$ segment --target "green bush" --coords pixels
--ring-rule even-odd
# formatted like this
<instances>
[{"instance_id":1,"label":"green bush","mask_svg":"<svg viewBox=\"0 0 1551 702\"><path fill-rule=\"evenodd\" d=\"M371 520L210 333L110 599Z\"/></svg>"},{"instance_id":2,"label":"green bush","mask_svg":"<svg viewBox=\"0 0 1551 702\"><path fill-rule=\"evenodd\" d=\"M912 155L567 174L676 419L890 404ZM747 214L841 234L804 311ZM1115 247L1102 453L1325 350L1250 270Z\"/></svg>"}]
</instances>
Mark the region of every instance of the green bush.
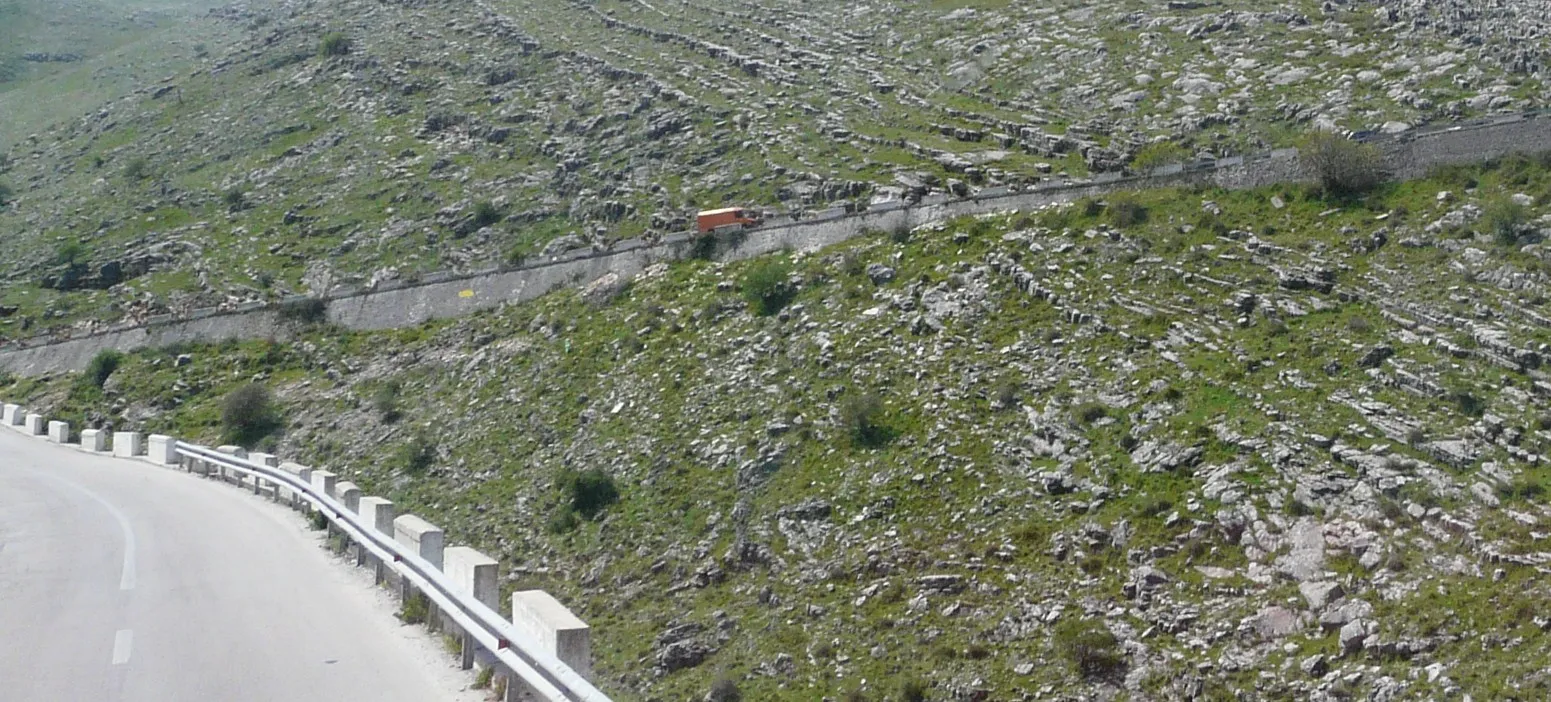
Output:
<instances>
[{"instance_id":1,"label":"green bush","mask_svg":"<svg viewBox=\"0 0 1551 702\"><path fill-rule=\"evenodd\" d=\"M75 240L69 240L59 245L55 252L53 263L57 265L70 266L85 262L90 256L89 250L82 242Z\"/></svg>"},{"instance_id":2,"label":"green bush","mask_svg":"<svg viewBox=\"0 0 1551 702\"><path fill-rule=\"evenodd\" d=\"M570 509L579 515L588 519L593 519L606 508L617 502L620 496L617 486L611 476L601 469L595 468L577 473L569 473L563 477L562 483Z\"/></svg>"},{"instance_id":3,"label":"green bush","mask_svg":"<svg viewBox=\"0 0 1551 702\"><path fill-rule=\"evenodd\" d=\"M1086 402L1075 407L1072 412L1073 421L1081 425L1089 425L1108 415L1108 409L1102 404L1095 402Z\"/></svg>"},{"instance_id":4,"label":"green bush","mask_svg":"<svg viewBox=\"0 0 1551 702\"><path fill-rule=\"evenodd\" d=\"M1190 158L1190 153L1183 147L1172 142L1157 142L1142 148L1133 158L1130 165L1131 169L1139 173L1146 174L1159 167L1174 164L1181 164Z\"/></svg>"},{"instance_id":5,"label":"green bush","mask_svg":"<svg viewBox=\"0 0 1551 702\"><path fill-rule=\"evenodd\" d=\"M1465 391L1456 391L1451 398L1461 413L1471 417L1479 417L1483 415L1486 407L1484 401L1472 393Z\"/></svg>"},{"instance_id":6,"label":"green bush","mask_svg":"<svg viewBox=\"0 0 1551 702\"><path fill-rule=\"evenodd\" d=\"M1482 232L1492 237L1498 244L1508 247L1517 246L1523 238L1529 219L1528 209L1507 197L1499 197L1488 202L1483 209L1481 220Z\"/></svg>"},{"instance_id":7,"label":"green bush","mask_svg":"<svg viewBox=\"0 0 1551 702\"><path fill-rule=\"evenodd\" d=\"M1059 654L1070 662L1081 676L1088 678L1100 678L1112 676L1122 667L1123 661L1117 638L1101 623L1093 620L1074 619L1066 619L1058 625L1054 634L1054 644Z\"/></svg>"},{"instance_id":8,"label":"green bush","mask_svg":"<svg viewBox=\"0 0 1551 702\"><path fill-rule=\"evenodd\" d=\"M278 311L281 319L285 321L300 325L308 325L321 323L327 319L327 302L321 298L313 297L304 297L284 300L280 305Z\"/></svg>"},{"instance_id":9,"label":"green bush","mask_svg":"<svg viewBox=\"0 0 1551 702\"><path fill-rule=\"evenodd\" d=\"M116 350L104 350L95 355L90 362L88 367L83 375L84 379L97 388L102 388L110 377L120 366L125 358L124 354Z\"/></svg>"},{"instance_id":10,"label":"green bush","mask_svg":"<svg viewBox=\"0 0 1551 702\"><path fill-rule=\"evenodd\" d=\"M745 274L741 286L742 295L749 304L752 311L761 316L769 316L778 312L795 297L796 289L790 282L791 268L787 263L774 260L755 263Z\"/></svg>"},{"instance_id":11,"label":"green bush","mask_svg":"<svg viewBox=\"0 0 1551 702\"><path fill-rule=\"evenodd\" d=\"M125 166L123 170L123 174L126 179L133 181L141 180L149 176L149 164L147 160L143 158L136 158L129 161Z\"/></svg>"},{"instance_id":12,"label":"green bush","mask_svg":"<svg viewBox=\"0 0 1551 702\"><path fill-rule=\"evenodd\" d=\"M573 509L565 507L552 514L547 524L548 531L555 535L562 535L573 531L580 526L580 520Z\"/></svg>"},{"instance_id":13,"label":"green bush","mask_svg":"<svg viewBox=\"0 0 1551 702\"><path fill-rule=\"evenodd\" d=\"M472 217L473 231L498 223L504 218L504 214L499 207L489 201L481 201L474 206Z\"/></svg>"},{"instance_id":14,"label":"green bush","mask_svg":"<svg viewBox=\"0 0 1551 702\"><path fill-rule=\"evenodd\" d=\"M241 387L227 395L222 408L223 442L251 448L280 429L281 425L280 417L269 390L260 384L252 383Z\"/></svg>"},{"instance_id":15,"label":"green bush","mask_svg":"<svg viewBox=\"0 0 1551 702\"><path fill-rule=\"evenodd\" d=\"M229 212L238 212L245 208L247 203L245 193L240 189L235 187L225 191L222 196L222 200Z\"/></svg>"},{"instance_id":16,"label":"green bush","mask_svg":"<svg viewBox=\"0 0 1551 702\"><path fill-rule=\"evenodd\" d=\"M1143 224L1148 220L1149 211L1145 206L1128 196L1116 196L1109 199L1107 214L1110 224L1116 228L1125 229Z\"/></svg>"},{"instance_id":17,"label":"green bush","mask_svg":"<svg viewBox=\"0 0 1551 702\"><path fill-rule=\"evenodd\" d=\"M1300 161L1306 173L1315 179L1325 194L1338 197L1356 196L1368 192L1382 183L1385 175L1382 154L1372 145L1356 142L1328 132L1316 132L1306 138L1300 148Z\"/></svg>"},{"instance_id":18,"label":"green bush","mask_svg":"<svg viewBox=\"0 0 1551 702\"><path fill-rule=\"evenodd\" d=\"M394 462L400 469L410 474L419 474L424 472L432 466L436 460L438 452L438 448L434 440L426 432L418 432L411 437L397 449Z\"/></svg>"},{"instance_id":19,"label":"green bush","mask_svg":"<svg viewBox=\"0 0 1551 702\"><path fill-rule=\"evenodd\" d=\"M349 54L353 47L352 41L342 33L332 32L322 38L319 51L320 55L327 57L343 56Z\"/></svg>"},{"instance_id":20,"label":"green bush","mask_svg":"<svg viewBox=\"0 0 1551 702\"><path fill-rule=\"evenodd\" d=\"M927 687L925 683L919 680L913 679L907 679L900 683L896 697L899 702L924 702L926 699Z\"/></svg>"},{"instance_id":21,"label":"green bush","mask_svg":"<svg viewBox=\"0 0 1551 702\"><path fill-rule=\"evenodd\" d=\"M379 385L373 395L372 406L384 423L392 423L398 420L402 415L399 405L399 401L401 393L401 386L395 381L390 381Z\"/></svg>"},{"instance_id":22,"label":"green bush","mask_svg":"<svg viewBox=\"0 0 1551 702\"><path fill-rule=\"evenodd\" d=\"M867 393L849 396L841 403L839 421L841 427L855 445L867 448L877 448L889 443L894 437L894 432L884 421L884 408L880 399L875 395Z\"/></svg>"},{"instance_id":23,"label":"green bush","mask_svg":"<svg viewBox=\"0 0 1551 702\"><path fill-rule=\"evenodd\" d=\"M14 195L13 189L8 185L4 183L0 183L0 209L3 209L10 204Z\"/></svg>"},{"instance_id":24,"label":"green bush","mask_svg":"<svg viewBox=\"0 0 1551 702\"><path fill-rule=\"evenodd\" d=\"M403 601L399 617L405 624L421 624L426 621L429 613L429 604L425 595L416 591Z\"/></svg>"},{"instance_id":25,"label":"green bush","mask_svg":"<svg viewBox=\"0 0 1551 702\"><path fill-rule=\"evenodd\" d=\"M741 702L743 696L735 681L728 677L720 677L713 684L705 697L706 702Z\"/></svg>"}]
</instances>

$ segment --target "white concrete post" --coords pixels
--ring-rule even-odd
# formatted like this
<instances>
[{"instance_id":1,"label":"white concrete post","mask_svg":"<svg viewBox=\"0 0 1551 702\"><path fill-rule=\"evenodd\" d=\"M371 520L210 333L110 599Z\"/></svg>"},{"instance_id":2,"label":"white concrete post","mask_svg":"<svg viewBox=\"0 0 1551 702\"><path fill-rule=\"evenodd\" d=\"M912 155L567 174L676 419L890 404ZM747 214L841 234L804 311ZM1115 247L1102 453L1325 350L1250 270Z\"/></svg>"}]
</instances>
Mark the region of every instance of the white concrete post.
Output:
<instances>
[{"instance_id":1,"label":"white concrete post","mask_svg":"<svg viewBox=\"0 0 1551 702\"><path fill-rule=\"evenodd\" d=\"M517 629L537 640L548 650L584 678L592 679L590 648L590 628L548 593L541 591L524 591L513 593L511 598L512 622Z\"/></svg>"},{"instance_id":2,"label":"white concrete post","mask_svg":"<svg viewBox=\"0 0 1551 702\"><path fill-rule=\"evenodd\" d=\"M498 566L497 561L470 547L458 546L444 549L444 571L454 586L496 611L499 603ZM474 667L477 645L467 631L461 637L462 668L467 670Z\"/></svg>"},{"instance_id":3,"label":"white concrete post","mask_svg":"<svg viewBox=\"0 0 1551 702\"><path fill-rule=\"evenodd\" d=\"M335 497L345 508L353 513L359 513L358 505L362 495L362 491L353 482L345 481L336 483L334 489Z\"/></svg>"},{"instance_id":4,"label":"white concrete post","mask_svg":"<svg viewBox=\"0 0 1551 702\"><path fill-rule=\"evenodd\" d=\"M253 463L272 468L278 467L280 463L278 457L271 454L255 452L248 455L248 460ZM254 479L253 492L256 496L262 493L262 486L266 483L270 483L271 481L259 479ZM277 493L273 490L271 494L274 499L279 499L274 497ZM274 490L278 490L277 486L271 485Z\"/></svg>"},{"instance_id":5,"label":"white concrete post","mask_svg":"<svg viewBox=\"0 0 1551 702\"><path fill-rule=\"evenodd\" d=\"M45 434L46 428L46 419L41 415L33 413L26 416L25 430L28 435L35 436L41 436Z\"/></svg>"},{"instance_id":6,"label":"white concrete post","mask_svg":"<svg viewBox=\"0 0 1551 702\"><path fill-rule=\"evenodd\" d=\"M365 496L358 500L357 512L370 527L392 539L394 535L395 506L392 502L383 498L372 496ZM375 581L379 586L385 579L384 565L372 555L374 563ZM358 565L363 565L368 555L364 548L358 551Z\"/></svg>"},{"instance_id":7,"label":"white concrete post","mask_svg":"<svg viewBox=\"0 0 1551 702\"><path fill-rule=\"evenodd\" d=\"M415 515L403 515L393 519L394 531L394 539L399 543L408 547L415 553L439 570L443 568L444 560L444 531L438 527ZM401 579L400 593L403 600L407 601L412 594L413 588L407 579Z\"/></svg>"},{"instance_id":8,"label":"white concrete post","mask_svg":"<svg viewBox=\"0 0 1551 702\"><path fill-rule=\"evenodd\" d=\"M117 457L132 458L141 454L143 435L135 432L115 432L113 438L113 455Z\"/></svg>"},{"instance_id":9,"label":"white concrete post","mask_svg":"<svg viewBox=\"0 0 1551 702\"><path fill-rule=\"evenodd\" d=\"M148 439L148 454L149 460L156 464L166 466L177 465L179 461L176 449L176 439L167 435L153 434Z\"/></svg>"},{"instance_id":10,"label":"white concrete post","mask_svg":"<svg viewBox=\"0 0 1551 702\"><path fill-rule=\"evenodd\" d=\"M81 432L80 437L82 447L89 451L100 453L104 451L107 445L106 439L107 439L106 433L101 430L93 429L86 429Z\"/></svg>"},{"instance_id":11,"label":"white concrete post","mask_svg":"<svg viewBox=\"0 0 1551 702\"><path fill-rule=\"evenodd\" d=\"M220 466L218 476L224 481L236 484L240 486L248 479L244 474L233 469L230 469ZM216 448L217 452L229 455L238 458L247 458L247 450L239 446L233 445L224 445Z\"/></svg>"},{"instance_id":12,"label":"white concrete post","mask_svg":"<svg viewBox=\"0 0 1551 702\"><path fill-rule=\"evenodd\" d=\"M71 435L69 423L63 421L56 420L48 422L48 436L50 442L58 444L68 444Z\"/></svg>"},{"instance_id":13,"label":"white concrete post","mask_svg":"<svg viewBox=\"0 0 1551 702\"><path fill-rule=\"evenodd\" d=\"M296 475L299 479L305 482L310 481L310 473L311 469L293 462L284 462L279 465L280 470ZM298 507L299 497L291 488L277 488L277 499L282 499L294 508Z\"/></svg>"},{"instance_id":14,"label":"white concrete post","mask_svg":"<svg viewBox=\"0 0 1551 702\"><path fill-rule=\"evenodd\" d=\"M23 424L25 417L25 412L21 406L14 404L5 404L3 407L3 412L0 416L3 420L4 424L8 426L19 426Z\"/></svg>"},{"instance_id":15,"label":"white concrete post","mask_svg":"<svg viewBox=\"0 0 1551 702\"><path fill-rule=\"evenodd\" d=\"M312 486L317 490L332 497L336 490L337 475L329 471L321 470L313 470L310 474L309 480Z\"/></svg>"}]
</instances>

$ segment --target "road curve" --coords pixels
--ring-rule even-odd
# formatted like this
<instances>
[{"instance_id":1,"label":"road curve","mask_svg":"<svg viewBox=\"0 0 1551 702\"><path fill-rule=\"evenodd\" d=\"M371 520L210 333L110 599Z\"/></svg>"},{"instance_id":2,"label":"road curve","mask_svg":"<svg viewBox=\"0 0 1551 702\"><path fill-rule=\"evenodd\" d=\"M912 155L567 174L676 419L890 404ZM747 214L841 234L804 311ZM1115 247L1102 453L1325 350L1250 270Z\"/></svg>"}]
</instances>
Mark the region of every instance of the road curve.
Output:
<instances>
[{"instance_id":1,"label":"road curve","mask_svg":"<svg viewBox=\"0 0 1551 702\"><path fill-rule=\"evenodd\" d=\"M306 702L478 700L478 694L459 689L464 679L418 629L400 626L390 615L381 594L320 547L320 539L293 513L226 485L147 464L108 458L48 444L0 428L0 697L9 702L103 700L113 702Z\"/></svg>"}]
</instances>

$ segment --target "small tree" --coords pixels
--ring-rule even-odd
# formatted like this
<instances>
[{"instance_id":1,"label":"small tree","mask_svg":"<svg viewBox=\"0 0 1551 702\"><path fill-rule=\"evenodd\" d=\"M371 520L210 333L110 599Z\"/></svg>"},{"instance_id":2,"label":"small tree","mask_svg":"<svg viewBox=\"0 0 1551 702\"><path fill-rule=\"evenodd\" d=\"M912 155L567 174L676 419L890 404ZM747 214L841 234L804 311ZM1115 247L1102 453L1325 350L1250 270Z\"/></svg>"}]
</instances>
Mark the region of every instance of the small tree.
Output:
<instances>
[{"instance_id":1,"label":"small tree","mask_svg":"<svg viewBox=\"0 0 1551 702\"><path fill-rule=\"evenodd\" d=\"M504 217L502 210L490 201L479 201L474 207L472 218L472 229L476 230L499 223Z\"/></svg>"},{"instance_id":2,"label":"small tree","mask_svg":"<svg viewBox=\"0 0 1551 702\"><path fill-rule=\"evenodd\" d=\"M1119 195L1110 198L1107 209L1108 219L1113 226L1122 229L1126 229L1143 224L1147 221L1149 214L1147 207L1129 196Z\"/></svg>"},{"instance_id":3,"label":"small tree","mask_svg":"<svg viewBox=\"0 0 1551 702\"><path fill-rule=\"evenodd\" d=\"M56 250L53 263L56 265L71 266L87 261L89 252L85 245L77 240L70 240L61 244Z\"/></svg>"},{"instance_id":4,"label":"small tree","mask_svg":"<svg viewBox=\"0 0 1551 702\"><path fill-rule=\"evenodd\" d=\"M222 200L229 212L237 212L245 208L247 204L246 195L241 189L234 187L225 191L222 196Z\"/></svg>"},{"instance_id":5,"label":"small tree","mask_svg":"<svg viewBox=\"0 0 1551 702\"><path fill-rule=\"evenodd\" d=\"M565 475L562 481L571 510L585 518L592 519L619 499L619 491L612 478L601 469L595 468L586 471Z\"/></svg>"},{"instance_id":6,"label":"small tree","mask_svg":"<svg viewBox=\"0 0 1551 702\"><path fill-rule=\"evenodd\" d=\"M1096 678L1107 677L1119 670L1123 662L1117 638L1101 623L1091 620L1068 619L1057 626L1054 636L1054 642L1058 652L1076 668L1079 674L1086 678Z\"/></svg>"},{"instance_id":7,"label":"small tree","mask_svg":"<svg viewBox=\"0 0 1551 702\"><path fill-rule=\"evenodd\" d=\"M280 428L281 424L279 414L268 389L256 382L239 388L227 396L222 409L223 441L251 448Z\"/></svg>"},{"instance_id":8,"label":"small tree","mask_svg":"<svg viewBox=\"0 0 1551 702\"><path fill-rule=\"evenodd\" d=\"M352 41L341 32L331 32L323 37L320 43L320 55L327 57L343 56L349 54L353 47Z\"/></svg>"},{"instance_id":9,"label":"small tree","mask_svg":"<svg viewBox=\"0 0 1551 702\"><path fill-rule=\"evenodd\" d=\"M437 457L438 446L427 432L418 432L405 443L399 446L394 462L407 473L414 475L422 473L429 469L434 463Z\"/></svg>"},{"instance_id":10,"label":"small tree","mask_svg":"<svg viewBox=\"0 0 1551 702\"><path fill-rule=\"evenodd\" d=\"M126 179L133 181L141 180L149 176L149 164L147 160L143 158L136 158L129 161L125 166L123 170L123 174Z\"/></svg>"},{"instance_id":11,"label":"small tree","mask_svg":"<svg viewBox=\"0 0 1551 702\"><path fill-rule=\"evenodd\" d=\"M1317 132L1307 137L1300 148L1299 157L1304 170L1317 181L1326 194L1338 197L1347 197L1363 194L1378 186L1383 180L1385 174L1382 154L1372 145L1356 142L1328 132Z\"/></svg>"},{"instance_id":12,"label":"small tree","mask_svg":"<svg viewBox=\"0 0 1551 702\"><path fill-rule=\"evenodd\" d=\"M754 264L745 274L741 287L742 296L749 304L752 311L761 316L769 316L778 312L795 297L796 290L789 281L791 268L783 262L772 260Z\"/></svg>"},{"instance_id":13,"label":"small tree","mask_svg":"<svg viewBox=\"0 0 1551 702\"><path fill-rule=\"evenodd\" d=\"M313 297L302 297L285 300L279 305L279 315L282 320L298 325L308 325L321 323L327 319L327 302L321 298Z\"/></svg>"},{"instance_id":14,"label":"small tree","mask_svg":"<svg viewBox=\"0 0 1551 702\"><path fill-rule=\"evenodd\" d=\"M120 366L125 358L124 354L116 350L104 350L94 356L82 377L98 389L102 388L110 377Z\"/></svg>"},{"instance_id":15,"label":"small tree","mask_svg":"<svg viewBox=\"0 0 1551 702\"><path fill-rule=\"evenodd\" d=\"M854 444L866 448L877 448L890 442L894 437L894 431L884 423L884 409L881 401L875 394L863 393L847 397L840 406L839 422Z\"/></svg>"},{"instance_id":16,"label":"small tree","mask_svg":"<svg viewBox=\"0 0 1551 702\"><path fill-rule=\"evenodd\" d=\"M1488 202L1483 209L1481 220L1483 232L1491 236L1499 244L1506 247L1517 246L1522 238L1529 220L1528 211L1526 207L1508 197L1499 197Z\"/></svg>"},{"instance_id":17,"label":"small tree","mask_svg":"<svg viewBox=\"0 0 1551 702\"><path fill-rule=\"evenodd\" d=\"M390 381L379 386L374 393L372 401L373 408L380 416L384 423L392 423L398 420L402 415L399 405L399 399L401 392L401 385L395 381Z\"/></svg>"}]
</instances>

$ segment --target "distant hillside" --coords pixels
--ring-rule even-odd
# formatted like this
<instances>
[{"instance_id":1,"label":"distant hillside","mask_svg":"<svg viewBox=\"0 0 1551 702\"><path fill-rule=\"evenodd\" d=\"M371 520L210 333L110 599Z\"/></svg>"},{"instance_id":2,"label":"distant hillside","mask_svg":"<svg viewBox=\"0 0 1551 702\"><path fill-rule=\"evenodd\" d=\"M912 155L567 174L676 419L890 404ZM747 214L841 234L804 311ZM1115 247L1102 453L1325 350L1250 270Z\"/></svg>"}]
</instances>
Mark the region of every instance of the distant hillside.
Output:
<instances>
[{"instance_id":1,"label":"distant hillside","mask_svg":"<svg viewBox=\"0 0 1551 702\"><path fill-rule=\"evenodd\" d=\"M0 323L0 335L19 336L47 328L391 280L678 228L700 207L736 204L786 211L1048 180L1286 144L1314 128L1393 131L1545 103L1546 16L1529 3L1292 2L1270 10L1254 3L853 3L763 2L297 1L257 0L214 8L133 6L93 23L92 5L64 5L55 24L39 24L38 5L21 5L12 31L52 53L90 44L82 62L29 66L32 78L0 95L0 110L11 116L0 180L15 195L0 216L0 307L16 309Z\"/></svg>"}]
</instances>

